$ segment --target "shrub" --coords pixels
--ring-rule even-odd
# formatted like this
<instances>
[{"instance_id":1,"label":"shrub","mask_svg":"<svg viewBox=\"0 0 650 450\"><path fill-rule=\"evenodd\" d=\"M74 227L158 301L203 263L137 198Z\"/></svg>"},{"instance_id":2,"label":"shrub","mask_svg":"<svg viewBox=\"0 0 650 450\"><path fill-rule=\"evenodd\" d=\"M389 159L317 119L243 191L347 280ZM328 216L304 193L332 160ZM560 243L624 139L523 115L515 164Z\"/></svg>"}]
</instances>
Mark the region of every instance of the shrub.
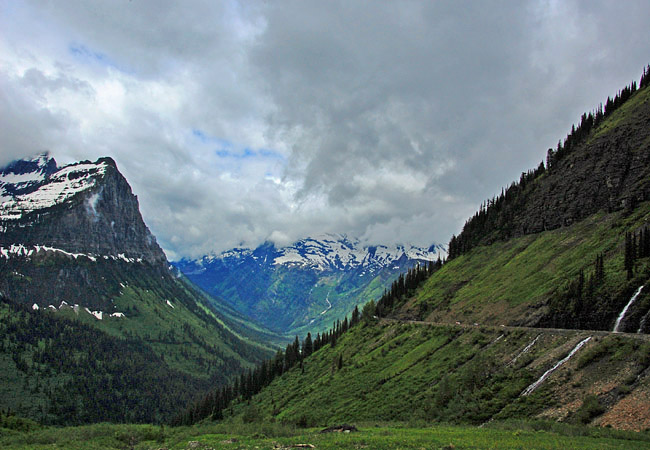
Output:
<instances>
[{"instance_id":1,"label":"shrub","mask_svg":"<svg viewBox=\"0 0 650 450\"><path fill-rule=\"evenodd\" d=\"M595 395L589 395L585 397L582 405L576 412L574 416L574 422L581 424L588 424L595 417L605 412L605 408L601 405L597 396Z\"/></svg>"}]
</instances>

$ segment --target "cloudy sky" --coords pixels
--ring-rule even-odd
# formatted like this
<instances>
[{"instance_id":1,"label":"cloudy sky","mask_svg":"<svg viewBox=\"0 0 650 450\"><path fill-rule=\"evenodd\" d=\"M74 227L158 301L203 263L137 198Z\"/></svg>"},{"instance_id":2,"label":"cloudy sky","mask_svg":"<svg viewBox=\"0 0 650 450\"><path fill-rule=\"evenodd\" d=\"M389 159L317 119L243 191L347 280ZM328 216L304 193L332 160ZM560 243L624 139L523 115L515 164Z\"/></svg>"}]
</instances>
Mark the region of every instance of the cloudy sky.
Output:
<instances>
[{"instance_id":1,"label":"cloudy sky","mask_svg":"<svg viewBox=\"0 0 650 450\"><path fill-rule=\"evenodd\" d=\"M0 164L48 150L61 163L112 156L138 196L144 217L170 258L191 257L244 244L254 246L269 238L279 244L324 232L346 233L374 243L446 243L482 202L538 163L580 116L638 77L650 59L650 4L647 0L609 1L214 1L110 0L98 1L36 1L0 0Z\"/></svg>"}]
</instances>

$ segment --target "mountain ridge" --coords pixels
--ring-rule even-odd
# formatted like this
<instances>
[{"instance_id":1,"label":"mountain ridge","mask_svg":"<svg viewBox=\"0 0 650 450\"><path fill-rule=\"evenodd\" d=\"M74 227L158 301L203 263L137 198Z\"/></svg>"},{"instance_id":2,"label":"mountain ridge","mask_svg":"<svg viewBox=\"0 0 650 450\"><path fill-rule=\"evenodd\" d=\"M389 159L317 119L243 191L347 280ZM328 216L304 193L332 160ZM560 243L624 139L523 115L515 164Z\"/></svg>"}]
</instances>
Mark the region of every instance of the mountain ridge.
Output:
<instances>
[{"instance_id":1,"label":"mountain ridge","mask_svg":"<svg viewBox=\"0 0 650 450\"><path fill-rule=\"evenodd\" d=\"M444 245L434 244L427 248L404 245L387 246L362 244L360 240L341 234L330 233L300 240L292 244L278 248L271 242L267 242L254 249L238 248L225 251L218 255L209 255L197 260L183 260L172 263L192 281L215 298L223 299L240 312L279 332L290 334L321 331L331 326L332 322L342 319L354 306L378 297L396 279L400 272L419 264L427 265L447 256Z\"/></svg>"},{"instance_id":2,"label":"mountain ridge","mask_svg":"<svg viewBox=\"0 0 650 450\"><path fill-rule=\"evenodd\" d=\"M233 258L240 258L252 255L256 259L255 253L267 249L271 250L264 257L273 256L273 265L294 265L312 268L320 271L331 270L341 270L378 265L386 266L399 260L404 256L412 260L425 261L435 261L439 258L444 259L446 255L446 246L439 244L433 244L426 248L414 246L409 244L382 245L378 244L362 244L358 238L350 238L347 234L325 233L300 239L292 244L278 247L272 242L268 241L255 248L245 247L237 247L218 253L210 253L198 259L190 259L184 258L179 261L206 263Z\"/></svg>"}]
</instances>

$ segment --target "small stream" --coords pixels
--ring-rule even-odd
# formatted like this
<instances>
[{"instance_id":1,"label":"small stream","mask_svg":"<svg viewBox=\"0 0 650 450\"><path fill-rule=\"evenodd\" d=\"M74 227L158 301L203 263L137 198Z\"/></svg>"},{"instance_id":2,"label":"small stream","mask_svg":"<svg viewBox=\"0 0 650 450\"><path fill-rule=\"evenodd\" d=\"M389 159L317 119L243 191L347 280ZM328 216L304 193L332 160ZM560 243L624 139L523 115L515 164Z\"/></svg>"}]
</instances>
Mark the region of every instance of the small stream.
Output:
<instances>
[{"instance_id":1,"label":"small stream","mask_svg":"<svg viewBox=\"0 0 650 450\"><path fill-rule=\"evenodd\" d=\"M527 387L519 396L526 396L531 394L550 374L565 363L583 346L591 339L591 336L586 338L577 344L569 354L564 358L556 363L552 368L548 370L536 381Z\"/></svg>"},{"instance_id":2,"label":"small stream","mask_svg":"<svg viewBox=\"0 0 650 450\"><path fill-rule=\"evenodd\" d=\"M331 290L329 290L325 300L328 304L328 306L325 310L320 313L322 315L324 314L332 308L332 305L330 301L329 302L329 297Z\"/></svg>"},{"instance_id":3,"label":"small stream","mask_svg":"<svg viewBox=\"0 0 650 450\"><path fill-rule=\"evenodd\" d=\"M641 285L635 293L631 298L619 315L615 323L613 330L613 332L619 332L619 327L622 320L625 316L630 306L634 303L644 287L644 285Z\"/></svg>"}]
</instances>

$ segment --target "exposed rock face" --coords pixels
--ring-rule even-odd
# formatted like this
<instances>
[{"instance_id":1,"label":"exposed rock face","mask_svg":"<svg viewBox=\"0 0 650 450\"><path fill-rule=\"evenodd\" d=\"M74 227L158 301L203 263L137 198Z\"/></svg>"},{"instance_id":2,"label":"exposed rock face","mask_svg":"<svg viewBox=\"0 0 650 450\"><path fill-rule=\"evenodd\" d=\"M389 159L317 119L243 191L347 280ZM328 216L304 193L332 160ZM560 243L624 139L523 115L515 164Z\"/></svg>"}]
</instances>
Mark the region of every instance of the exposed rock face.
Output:
<instances>
[{"instance_id":1,"label":"exposed rock face","mask_svg":"<svg viewBox=\"0 0 650 450\"><path fill-rule=\"evenodd\" d=\"M6 248L21 244L28 248L35 246L47 246L77 254L123 256L127 258L139 259L162 268L166 268L166 257L143 221L139 211L137 198L111 158L102 158L93 163L82 162L57 169L53 159L42 156L37 160L14 162L0 173L0 194L3 202L0 206L0 246Z\"/></svg>"},{"instance_id":2,"label":"exposed rock face","mask_svg":"<svg viewBox=\"0 0 650 450\"><path fill-rule=\"evenodd\" d=\"M633 207L636 203L650 199L650 100L625 108L626 120L622 121L603 133L596 130L593 136L559 162L558 166L545 174L545 178L535 185L534 194L529 195L524 210L516 216L515 234L519 235L557 228L580 220L600 210L613 211ZM646 94L646 98L650 97L647 92L640 92L636 95Z\"/></svg>"},{"instance_id":3,"label":"exposed rock face","mask_svg":"<svg viewBox=\"0 0 650 450\"><path fill-rule=\"evenodd\" d=\"M477 245L489 244L495 241L559 228L579 221L599 211L611 212L626 209L632 210L638 203L650 199L650 89L645 87L634 94L621 106L560 158L555 160L550 169L542 166L530 176L523 175L518 185L514 183L499 197L490 203L466 223L462 233L450 243L450 258L454 257Z\"/></svg>"}]
</instances>

